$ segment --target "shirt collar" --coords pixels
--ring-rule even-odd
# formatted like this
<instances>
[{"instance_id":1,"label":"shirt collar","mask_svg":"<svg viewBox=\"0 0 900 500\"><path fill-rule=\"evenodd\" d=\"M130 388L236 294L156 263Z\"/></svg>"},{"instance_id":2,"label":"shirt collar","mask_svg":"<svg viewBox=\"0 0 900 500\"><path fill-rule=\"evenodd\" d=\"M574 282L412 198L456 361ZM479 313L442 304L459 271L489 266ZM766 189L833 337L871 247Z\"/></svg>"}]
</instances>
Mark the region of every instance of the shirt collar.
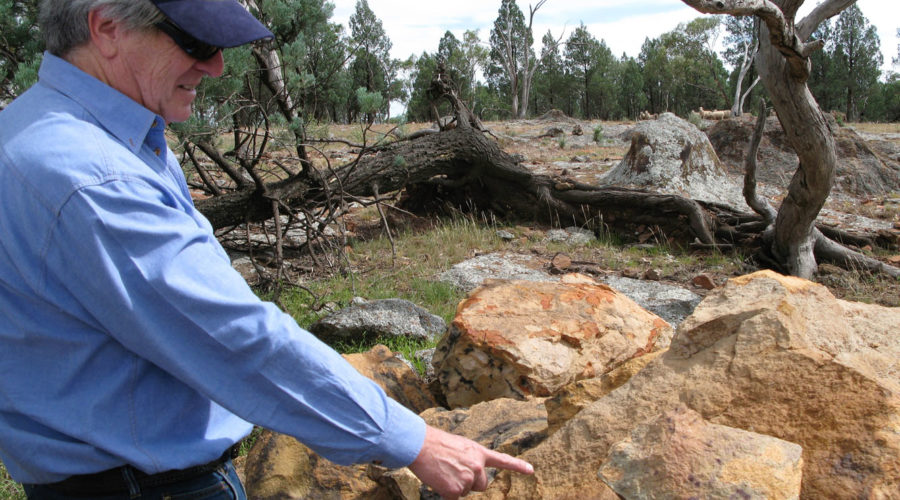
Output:
<instances>
[{"instance_id":1,"label":"shirt collar","mask_svg":"<svg viewBox=\"0 0 900 500\"><path fill-rule=\"evenodd\" d=\"M152 128L164 129L164 121L162 117L155 114L124 94L104 83L61 58L45 51L39 73L40 83L48 86L74 100L96 119L98 123L134 152L137 153L147 138L147 134Z\"/></svg>"}]
</instances>

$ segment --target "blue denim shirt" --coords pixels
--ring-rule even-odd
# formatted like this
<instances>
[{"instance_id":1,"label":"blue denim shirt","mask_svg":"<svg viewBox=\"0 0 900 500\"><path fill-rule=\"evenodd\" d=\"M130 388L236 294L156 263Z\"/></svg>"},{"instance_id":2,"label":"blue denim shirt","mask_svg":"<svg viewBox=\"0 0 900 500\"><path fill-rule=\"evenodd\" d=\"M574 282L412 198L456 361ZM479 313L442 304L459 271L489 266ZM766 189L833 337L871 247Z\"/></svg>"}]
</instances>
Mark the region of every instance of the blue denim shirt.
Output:
<instances>
[{"instance_id":1,"label":"blue denim shirt","mask_svg":"<svg viewBox=\"0 0 900 500\"><path fill-rule=\"evenodd\" d=\"M250 422L296 437L327 458L341 464L379 460L391 467L408 465L417 455L424 441L425 425L419 417L385 396L384 392L272 304L260 301L233 268L205 218L194 208L180 167L165 141L163 119L60 58L45 53L38 83L0 112L0 457L15 480L26 483L55 482L71 475L96 472L128 463L150 474L210 462L251 430Z\"/></svg>"}]
</instances>

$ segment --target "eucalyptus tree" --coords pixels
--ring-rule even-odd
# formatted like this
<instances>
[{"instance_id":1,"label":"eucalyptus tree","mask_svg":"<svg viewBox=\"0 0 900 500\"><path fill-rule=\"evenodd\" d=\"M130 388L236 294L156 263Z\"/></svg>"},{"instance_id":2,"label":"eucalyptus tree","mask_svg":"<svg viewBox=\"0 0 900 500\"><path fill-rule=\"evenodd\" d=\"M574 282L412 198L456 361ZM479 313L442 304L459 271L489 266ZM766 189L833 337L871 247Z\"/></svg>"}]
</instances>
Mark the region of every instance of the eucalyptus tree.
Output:
<instances>
[{"instance_id":1,"label":"eucalyptus tree","mask_svg":"<svg viewBox=\"0 0 900 500\"><path fill-rule=\"evenodd\" d=\"M532 45L534 41L532 29L534 17L537 11L548 0L539 0L534 7L529 5L529 19L526 25L525 17L515 0L501 0L499 11L490 34L490 64L487 70L487 75L493 85L504 93L509 101L511 114L515 119L526 116L533 76L538 64Z\"/></svg>"},{"instance_id":2,"label":"eucalyptus tree","mask_svg":"<svg viewBox=\"0 0 900 500\"><path fill-rule=\"evenodd\" d=\"M652 113L668 111L684 116L700 107L721 108L729 99L725 91L726 69L713 49L718 20L699 18L689 23L681 23L673 30L653 40L645 40L639 58L644 70L644 84Z\"/></svg>"},{"instance_id":3,"label":"eucalyptus tree","mask_svg":"<svg viewBox=\"0 0 900 500\"><path fill-rule=\"evenodd\" d=\"M533 83L533 100L535 113L541 113L553 109L560 109L571 116L573 107L572 94L568 88L568 82L566 77L564 63L560 49L560 43L549 30L542 38L541 55L538 64L539 70L536 74Z\"/></svg>"},{"instance_id":4,"label":"eucalyptus tree","mask_svg":"<svg viewBox=\"0 0 900 500\"><path fill-rule=\"evenodd\" d=\"M389 99L396 96L396 88L394 80L396 76L397 63L390 58L392 43L385 32L381 21L369 7L367 0L357 0L354 13L349 18L350 35L348 42L352 56L350 65L351 77L354 88L363 88L366 92L384 94L385 107L389 105ZM349 97L353 117L360 110L353 94ZM366 119L370 124L376 118L374 113L367 113ZM386 108L380 111L386 113Z\"/></svg>"},{"instance_id":5,"label":"eucalyptus tree","mask_svg":"<svg viewBox=\"0 0 900 500\"><path fill-rule=\"evenodd\" d=\"M660 39L667 48L668 62L672 67L671 75L673 79L671 92L673 98L671 110L680 115L685 116L691 111L702 107L719 109L726 106L730 99L725 88L727 73L714 48L719 32L719 19L712 17L694 19L687 23L681 23L673 30L662 35Z\"/></svg>"},{"instance_id":6,"label":"eucalyptus tree","mask_svg":"<svg viewBox=\"0 0 900 500\"><path fill-rule=\"evenodd\" d=\"M780 271L809 279L817 270L817 257L849 266L877 269L899 277L899 270L854 252L826 238L815 226L815 220L831 190L835 178L836 158L834 135L829 124L806 85L810 75L810 55L823 47L823 42L810 40L810 36L823 21L837 15L854 4L856 0L826 0L820 3L804 18L797 20L796 15L804 0L682 0L700 12L741 16L753 15L760 19L760 48L756 60L757 70L768 92L788 140L798 156L799 164L788 188L788 192L777 211L766 203L747 200L768 224L762 235L766 260Z\"/></svg>"},{"instance_id":7,"label":"eucalyptus tree","mask_svg":"<svg viewBox=\"0 0 900 500\"><path fill-rule=\"evenodd\" d=\"M852 121L858 121L860 109L865 107L865 102L872 91L877 87L880 70L883 61L880 46L880 41L875 28L871 25L856 5L851 5L840 14L836 21L834 29L834 37L830 55L834 69L835 84L841 86L844 92L843 100L847 118Z\"/></svg>"},{"instance_id":8,"label":"eucalyptus tree","mask_svg":"<svg viewBox=\"0 0 900 500\"><path fill-rule=\"evenodd\" d=\"M502 0L497 17L494 22L489 41L490 50L489 55L490 64L486 70L486 76L491 86L505 98L509 104L509 110L513 118L518 116L520 102L519 92L522 76L522 68L525 58L524 53L530 50L530 46L524 43L527 39L524 15L514 0Z\"/></svg>"},{"instance_id":9,"label":"eucalyptus tree","mask_svg":"<svg viewBox=\"0 0 900 500\"><path fill-rule=\"evenodd\" d=\"M564 59L567 72L574 80L579 82L580 88L580 97L578 109L581 116L587 119L591 118L592 108L590 87L593 75L597 68L597 61L600 56L601 44L587 29L583 23L574 30L565 43Z\"/></svg>"},{"instance_id":10,"label":"eucalyptus tree","mask_svg":"<svg viewBox=\"0 0 900 500\"><path fill-rule=\"evenodd\" d=\"M898 44L897 53L897 57L892 60L893 64L896 65L900 64L900 44ZM897 37L900 38L900 28L898 28L897 31Z\"/></svg>"},{"instance_id":11,"label":"eucalyptus tree","mask_svg":"<svg viewBox=\"0 0 900 500\"><path fill-rule=\"evenodd\" d=\"M37 80L37 69L40 64L43 43L35 25L38 11L38 0L0 0L0 109Z\"/></svg>"},{"instance_id":12,"label":"eucalyptus tree","mask_svg":"<svg viewBox=\"0 0 900 500\"><path fill-rule=\"evenodd\" d=\"M644 90L644 78L642 69L639 62L634 58L623 55L619 62L619 68L617 81L618 93L618 110L623 117L634 120L638 119L640 113L646 109L648 100Z\"/></svg>"},{"instance_id":13,"label":"eucalyptus tree","mask_svg":"<svg viewBox=\"0 0 900 500\"><path fill-rule=\"evenodd\" d=\"M445 66L446 75L450 77L454 84L458 86L463 77L459 69L461 56L461 44L459 40L451 31L447 30L439 41L438 46L437 57Z\"/></svg>"},{"instance_id":14,"label":"eucalyptus tree","mask_svg":"<svg viewBox=\"0 0 900 500\"><path fill-rule=\"evenodd\" d=\"M489 51L481 42L478 30L465 30L460 45L460 58L457 70L463 75L463 79L459 89L460 97L469 104L471 109L475 110L476 91L479 85L477 76L480 69L484 69L486 67L489 55Z\"/></svg>"},{"instance_id":15,"label":"eucalyptus tree","mask_svg":"<svg viewBox=\"0 0 900 500\"><path fill-rule=\"evenodd\" d=\"M754 17L742 17L726 16L724 20L726 35L723 41L724 48L723 55L724 59L734 67L733 85L734 89L731 111L733 116L741 116L747 99L760 80L753 70L753 63L759 47L758 32L758 20ZM749 84L745 89L745 82Z\"/></svg>"},{"instance_id":16,"label":"eucalyptus tree","mask_svg":"<svg viewBox=\"0 0 900 500\"><path fill-rule=\"evenodd\" d=\"M418 57L412 58L413 65L410 77L409 99L407 103L406 114L407 121L414 122L424 122L431 121L437 118L434 114L429 93L430 84L437 70L440 59L435 55L424 52ZM440 107L436 110L440 113L443 111Z\"/></svg>"}]
</instances>

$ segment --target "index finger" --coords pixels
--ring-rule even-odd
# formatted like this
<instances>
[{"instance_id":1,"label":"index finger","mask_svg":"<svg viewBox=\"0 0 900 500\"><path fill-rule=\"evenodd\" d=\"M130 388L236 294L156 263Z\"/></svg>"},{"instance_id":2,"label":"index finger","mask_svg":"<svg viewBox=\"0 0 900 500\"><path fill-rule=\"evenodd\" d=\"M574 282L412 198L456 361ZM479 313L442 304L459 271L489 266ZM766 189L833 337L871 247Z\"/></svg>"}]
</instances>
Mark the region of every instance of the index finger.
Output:
<instances>
[{"instance_id":1,"label":"index finger","mask_svg":"<svg viewBox=\"0 0 900 500\"><path fill-rule=\"evenodd\" d=\"M533 467L530 463L503 453L498 452L489 449L485 449L486 454L485 459L485 466L498 468L529 475L534 473Z\"/></svg>"}]
</instances>

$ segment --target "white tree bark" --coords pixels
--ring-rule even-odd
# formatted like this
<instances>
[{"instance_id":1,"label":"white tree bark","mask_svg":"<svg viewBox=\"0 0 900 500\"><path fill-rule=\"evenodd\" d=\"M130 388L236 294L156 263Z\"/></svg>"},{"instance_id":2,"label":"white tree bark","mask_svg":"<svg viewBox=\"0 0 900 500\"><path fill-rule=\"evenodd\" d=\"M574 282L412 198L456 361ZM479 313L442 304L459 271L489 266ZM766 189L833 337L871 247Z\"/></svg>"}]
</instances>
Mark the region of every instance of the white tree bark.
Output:
<instances>
[{"instance_id":1,"label":"white tree bark","mask_svg":"<svg viewBox=\"0 0 900 500\"><path fill-rule=\"evenodd\" d=\"M752 66L754 62L759 49L758 39L751 47L751 43L745 43L741 66L737 80L732 110L732 115L738 117L742 115L746 98L760 80L758 76L748 88L745 92L742 89L744 79L747 73Z\"/></svg>"},{"instance_id":2,"label":"white tree bark","mask_svg":"<svg viewBox=\"0 0 900 500\"><path fill-rule=\"evenodd\" d=\"M537 57L531 59L531 47L525 47L523 75L521 85L522 91L521 106L516 116L519 118L526 118L531 87L533 76L538 65ZM527 29L529 34L533 34L532 28L534 15L537 11L547 0L541 0L533 7L529 6L529 21Z\"/></svg>"}]
</instances>

